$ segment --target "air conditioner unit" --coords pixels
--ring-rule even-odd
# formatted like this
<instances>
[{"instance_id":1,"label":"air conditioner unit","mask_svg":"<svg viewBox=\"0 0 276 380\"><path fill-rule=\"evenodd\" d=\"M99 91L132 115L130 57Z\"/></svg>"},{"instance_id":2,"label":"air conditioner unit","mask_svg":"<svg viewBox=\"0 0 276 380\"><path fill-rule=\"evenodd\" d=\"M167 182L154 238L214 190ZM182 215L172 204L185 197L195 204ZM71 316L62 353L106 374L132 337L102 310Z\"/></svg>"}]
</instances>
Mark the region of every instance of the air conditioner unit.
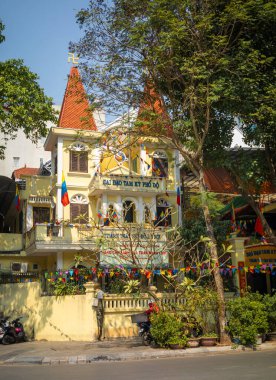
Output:
<instances>
[{"instance_id":1,"label":"air conditioner unit","mask_svg":"<svg viewBox=\"0 0 276 380\"><path fill-rule=\"evenodd\" d=\"M26 273L28 269L28 263L23 263L15 262L11 264L11 270L15 272L17 272Z\"/></svg>"}]
</instances>

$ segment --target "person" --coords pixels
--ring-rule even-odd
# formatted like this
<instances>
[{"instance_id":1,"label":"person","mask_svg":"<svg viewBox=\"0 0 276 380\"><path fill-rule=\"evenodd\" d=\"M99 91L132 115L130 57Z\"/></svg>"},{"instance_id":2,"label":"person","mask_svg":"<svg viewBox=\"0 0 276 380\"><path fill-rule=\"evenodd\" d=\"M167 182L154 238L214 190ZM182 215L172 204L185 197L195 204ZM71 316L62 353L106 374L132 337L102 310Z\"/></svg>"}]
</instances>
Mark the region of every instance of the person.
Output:
<instances>
[{"instance_id":1,"label":"person","mask_svg":"<svg viewBox=\"0 0 276 380\"><path fill-rule=\"evenodd\" d=\"M148 303L148 307L149 307L145 312L148 317L148 322L150 322L150 317L152 313L158 313L159 309L156 303L155 303L151 301Z\"/></svg>"}]
</instances>

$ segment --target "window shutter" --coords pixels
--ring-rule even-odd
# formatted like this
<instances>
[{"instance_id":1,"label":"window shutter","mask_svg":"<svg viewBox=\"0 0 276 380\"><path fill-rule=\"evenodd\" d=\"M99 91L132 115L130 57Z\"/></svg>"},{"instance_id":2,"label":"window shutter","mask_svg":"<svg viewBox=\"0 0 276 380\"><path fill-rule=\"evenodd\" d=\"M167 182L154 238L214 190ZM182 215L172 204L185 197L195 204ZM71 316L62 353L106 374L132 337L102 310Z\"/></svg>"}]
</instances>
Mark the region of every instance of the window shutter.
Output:
<instances>
[{"instance_id":1,"label":"window shutter","mask_svg":"<svg viewBox=\"0 0 276 380\"><path fill-rule=\"evenodd\" d=\"M88 171L88 152L80 152L82 153L71 151L70 154L70 171L80 172L84 172L87 173Z\"/></svg>"},{"instance_id":2,"label":"window shutter","mask_svg":"<svg viewBox=\"0 0 276 380\"><path fill-rule=\"evenodd\" d=\"M86 152L82 152L79 156L79 171L82 172L86 172L87 174L88 170L88 153Z\"/></svg>"},{"instance_id":3,"label":"window shutter","mask_svg":"<svg viewBox=\"0 0 276 380\"><path fill-rule=\"evenodd\" d=\"M78 221L77 219L79 215L79 205L77 204L72 204L71 202L70 207L70 221L73 223L77 223Z\"/></svg>"},{"instance_id":4,"label":"window shutter","mask_svg":"<svg viewBox=\"0 0 276 380\"><path fill-rule=\"evenodd\" d=\"M76 152L71 151L70 154L70 171L78 171L78 154L77 156Z\"/></svg>"},{"instance_id":5,"label":"window shutter","mask_svg":"<svg viewBox=\"0 0 276 380\"><path fill-rule=\"evenodd\" d=\"M88 204L81 204L80 207L80 214L85 218L80 220L80 224L86 224L88 221L88 216L89 218L88 211Z\"/></svg>"},{"instance_id":6,"label":"window shutter","mask_svg":"<svg viewBox=\"0 0 276 380\"><path fill-rule=\"evenodd\" d=\"M86 224L88 220L89 215L88 214L88 204L75 204L71 203L70 206L70 221L73 223ZM81 218L80 217L81 214L84 218L85 219Z\"/></svg>"}]
</instances>

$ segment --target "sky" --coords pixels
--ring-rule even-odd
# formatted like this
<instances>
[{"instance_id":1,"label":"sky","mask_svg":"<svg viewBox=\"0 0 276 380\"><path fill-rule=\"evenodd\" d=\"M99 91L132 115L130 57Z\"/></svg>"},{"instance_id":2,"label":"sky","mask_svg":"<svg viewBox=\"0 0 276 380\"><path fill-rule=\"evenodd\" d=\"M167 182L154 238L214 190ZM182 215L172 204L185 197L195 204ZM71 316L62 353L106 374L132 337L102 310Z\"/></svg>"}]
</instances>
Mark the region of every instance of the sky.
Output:
<instances>
[{"instance_id":1,"label":"sky","mask_svg":"<svg viewBox=\"0 0 276 380\"><path fill-rule=\"evenodd\" d=\"M44 89L46 95L52 97L54 104L61 104L63 97L71 64L67 62L68 56L68 46L70 41L77 42L81 36L81 32L78 25L75 20L75 16L78 10L87 6L90 0L0 0L0 18L5 26L4 34L6 39L0 46L0 60L3 61L13 58L20 58L24 60L25 65L29 67L32 72L38 74L40 86Z\"/></svg>"}]
</instances>

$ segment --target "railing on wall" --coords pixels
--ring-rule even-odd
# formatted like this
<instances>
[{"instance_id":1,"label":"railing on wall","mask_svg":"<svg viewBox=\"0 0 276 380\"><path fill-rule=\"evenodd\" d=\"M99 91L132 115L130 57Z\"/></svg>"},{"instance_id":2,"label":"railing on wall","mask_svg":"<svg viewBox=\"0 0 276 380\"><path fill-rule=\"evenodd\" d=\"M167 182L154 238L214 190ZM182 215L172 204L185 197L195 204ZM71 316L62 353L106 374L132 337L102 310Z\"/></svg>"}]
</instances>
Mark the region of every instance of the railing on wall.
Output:
<instances>
[{"instance_id":1,"label":"railing on wall","mask_svg":"<svg viewBox=\"0 0 276 380\"><path fill-rule=\"evenodd\" d=\"M38 272L24 272L4 271L0 271L0 284L19 283L21 283L36 282L40 280L40 276Z\"/></svg>"},{"instance_id":2,"label":"railing on wall","mask_svg":"<svg viewBox=\"0 0 276 380\"><path fill-rule=\"evenodd\" d=\"M133 296L118 295L115 294L105 295L103 300L105 312L122 311L143 311L148 309L148 304L151 299L148 295L137 296L133 295ZM163 305L167 305L177 303L175 304L184 305L186 300L182 297L176 298L174 294L162 293L157 293L156 295L157 297Z\"/></svg>"}]
</instances>

